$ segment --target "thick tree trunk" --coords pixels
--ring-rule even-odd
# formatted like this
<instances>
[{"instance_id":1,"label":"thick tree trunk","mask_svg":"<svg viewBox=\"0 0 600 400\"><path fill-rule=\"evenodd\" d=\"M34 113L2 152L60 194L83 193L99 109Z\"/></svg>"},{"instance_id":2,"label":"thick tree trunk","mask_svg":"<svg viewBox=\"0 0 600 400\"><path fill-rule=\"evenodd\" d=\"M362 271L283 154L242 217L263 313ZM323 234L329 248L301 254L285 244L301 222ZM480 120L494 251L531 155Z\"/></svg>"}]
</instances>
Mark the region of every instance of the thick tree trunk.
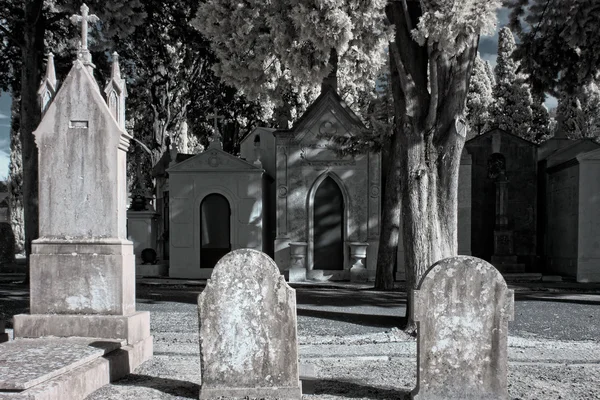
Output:
<instances>
[{"instance_id":1,"label":"thick tree trunk","mask_svg":"<svg viewBox=\"0 0 600 400\"><path fill-rule=\"evenodd\" d=\"M21 88L21 139L23 154L23 187L25 234L25 249L29 268L29 257L31 253L31 242L39 236L38 203L38 153L34 137L32 133L38 125L40 118L40 112L37 97L37 90L41 80L41 63L44 51L45 17L43 13L43 0L31 0L24 3L25 19L23 34ZM28 281L28 274L25 281Z\"/></svg>"},{"instance_id":2,"label":"thick tree trunk","mask_svg":"<svg viewBox=\"0 0 600 400\"><path fill-rule=\"evenodd\" d=\"M401 184L400 170L401 164L399 156L400 152L400 140L398 132L394 132L391 138L390 149L390 155L388 159L384 192L381 231L377 261L377 266L375 284L375 289L380 290L392 290L394 287L394 268L397 263L397 257L400 226L400 206Z\"/></svg>"},{"instance_id":3,"label":"thick tree trunk","mask_svg":"<svg viewBox=\"0 0 600 400\"><path fill-rule=\"evenodd\" d=\"M412 303L410 299L412 291L418 288L420 280L429 267L437 261L457 254L457 193L460 158L465 138L456 132L454 125L446 135L454 136L455 144L449 152L438 152L424 132L416 131L407 126L401 138L401 180L406 183L402 192L402 203L403 226L406 272L406 284L408 300L406 332L415 332L416 326L412 318Z\"/></svg>"},{"instance_id":4,"label":"thick tree trunk","mask_svg":"<svg viewBox=\"0 0 600 400\"><path fill-rule=\"evenodd\" d=\"M390 69L395 112L396 126L400 140L399 160L402 185L401 208L406 271L407 305L407 332L415 333L416 325L412 317L411 291L417 289L423 275L431 265L440 260L457 254L457 190L460 159L467 131L463 118L467 92L478 43L478 35L472 35L465 39L465 49L456 54L439 47L435 42L420 46L412 39L411 32L418 22L422 13L420 1L390 2L386 10L389 19L396 27L394 42L390 42Z\"/></svg>"}]
</instances>

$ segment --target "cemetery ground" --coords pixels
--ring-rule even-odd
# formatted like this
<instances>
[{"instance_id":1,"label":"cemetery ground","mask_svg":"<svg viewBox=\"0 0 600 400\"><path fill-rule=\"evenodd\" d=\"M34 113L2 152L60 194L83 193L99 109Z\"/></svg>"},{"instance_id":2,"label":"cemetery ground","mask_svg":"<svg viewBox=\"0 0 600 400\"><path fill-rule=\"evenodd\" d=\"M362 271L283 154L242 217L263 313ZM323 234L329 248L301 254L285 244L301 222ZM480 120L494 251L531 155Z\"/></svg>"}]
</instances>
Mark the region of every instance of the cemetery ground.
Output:
<instances>
[{"instance_id":1,"label":"cemetery ground","mask_svg":"<svg viewBox=\"0 0 600 400\"><path fill-rule=\"evenodd\" d=\"M400 325L405 312L406 296L402 288L392 292L379 292L368 289L368 285L334 284L296 285L300 363L313 366L312 393L303 395L307 399L403 399L416 384L416 342L395 327ZM600 284L578 284L566 282L524 282L509 285L515 292L515 318L509 325L509 370L508 377L510 399L534 399L600 399ZM197 297L204 287L200 281L137 279L137 309L151 312L151 329L154 336L154 357L126 378L108 385L89 396L86 400L149 399L197 399L199 390L199 377ZM10 335L10 318L15 314L28 312L29 288L21 283L22 275L0 274L0 319L7 320Z\"/></svg>"}]
</instances>

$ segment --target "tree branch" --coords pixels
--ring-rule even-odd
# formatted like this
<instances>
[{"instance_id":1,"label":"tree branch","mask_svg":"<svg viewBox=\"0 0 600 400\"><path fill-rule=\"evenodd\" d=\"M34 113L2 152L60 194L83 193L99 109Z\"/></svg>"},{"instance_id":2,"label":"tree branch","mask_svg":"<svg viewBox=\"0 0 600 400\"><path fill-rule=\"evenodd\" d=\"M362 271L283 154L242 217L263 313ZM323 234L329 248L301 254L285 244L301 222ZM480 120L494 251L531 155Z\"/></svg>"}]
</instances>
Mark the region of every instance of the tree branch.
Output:
<instances>
[{"instance_id":1,"label":"tree branch","mask_svg":"<svg viewBox=\"0 0 600 400\"><path fill-rule=\"evenodd\" d=\"M425 125L427 131L432 130L435 124L438 110L439 87L438 76L438 62L440 55L439 50L435 49L433 45L428 45L429 51L429 75L430 93L428 114L426 118Z\"/></svg>"},{"instance_id":2,"label":"tree branch","mask_svg":"<svg viewBox=\"0 0 600 400\"><path fill-rule=\"evenodd\" d=\"M0 31L5 34L6 37L10 40L14 42L17 46L21 48L24 44L24 42L22 39L20 40L15 36L10 31L0 24Z\"/></svg>"}]
</instances>

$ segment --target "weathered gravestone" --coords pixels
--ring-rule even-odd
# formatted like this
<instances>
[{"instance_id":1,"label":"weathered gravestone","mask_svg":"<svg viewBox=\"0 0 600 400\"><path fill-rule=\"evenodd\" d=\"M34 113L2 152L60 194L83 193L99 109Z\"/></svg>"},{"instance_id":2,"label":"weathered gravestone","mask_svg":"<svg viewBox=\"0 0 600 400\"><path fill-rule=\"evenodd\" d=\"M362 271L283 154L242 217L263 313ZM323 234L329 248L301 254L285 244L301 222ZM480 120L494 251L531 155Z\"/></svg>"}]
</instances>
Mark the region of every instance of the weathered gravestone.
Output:
<instances>
[{"instance_id":1,"label":"weathered gravestone","mask_svg":"<svg viewBox=\"0 0 600 400\"><path fill-rule=\"evenodd\" d=\"M274 261L264 253L250 249L240 249L229 253L218 262L206 287L199 297L200 346L202 385L200 391L200 399L220 397L275 397L281 399L302 399L298 368L297 327L295 290L288 286Z\"/></svg>"},{"instance_id":2,"label":"weathered gravestone","mask_svg":"<svg viewBox=\"0 0 600 400\"><path fill-rule=\"evenodd\" d=\"M485 261L474 257L458 256L444 259L434 264L424 275L417 290L413 291L413 317L418 325L417 385L412 397L417 400L508 400L507 383L507 341L508 319L512 320L514 305L514 292L508 289L505 281L497 269Z\"/></svg>"}]
</instances>

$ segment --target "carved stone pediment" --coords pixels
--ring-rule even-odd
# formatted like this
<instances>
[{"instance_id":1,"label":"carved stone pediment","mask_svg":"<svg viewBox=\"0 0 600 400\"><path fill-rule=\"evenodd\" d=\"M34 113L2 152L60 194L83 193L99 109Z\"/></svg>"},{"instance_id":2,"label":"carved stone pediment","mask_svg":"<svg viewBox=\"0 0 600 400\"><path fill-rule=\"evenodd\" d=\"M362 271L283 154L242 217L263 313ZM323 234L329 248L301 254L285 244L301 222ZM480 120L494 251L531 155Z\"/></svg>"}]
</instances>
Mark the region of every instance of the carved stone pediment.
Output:
<instances>
[{"instance_id":1,"label":"carved stone pediment","mask_svg":"<svg viewBox=\"0 0 600 400\"><path fill-rule=\"evenodd\" d=\"M171 173L184 172L213 172L228 171L235 172L246 171L250 172L254 171L262 173L263 169L246 161L229 154L219 149L213 148L209 148L208 150L184 161L168 169L167 172Z\"/></svg>"}]
</instances>

